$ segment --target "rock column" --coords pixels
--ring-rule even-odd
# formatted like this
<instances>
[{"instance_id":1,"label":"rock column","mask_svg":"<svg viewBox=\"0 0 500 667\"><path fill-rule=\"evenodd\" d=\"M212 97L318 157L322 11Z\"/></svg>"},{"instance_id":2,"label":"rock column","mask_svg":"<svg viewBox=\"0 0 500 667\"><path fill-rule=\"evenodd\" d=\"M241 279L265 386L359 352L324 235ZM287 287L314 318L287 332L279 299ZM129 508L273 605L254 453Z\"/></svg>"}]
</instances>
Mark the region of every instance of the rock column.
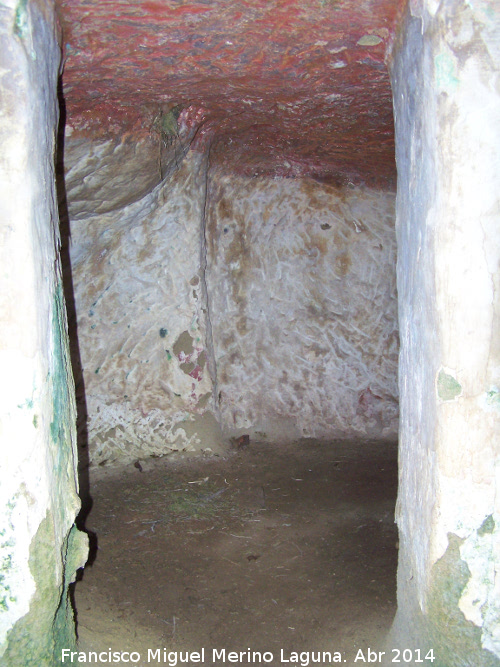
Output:
<instances>
[{"instance_id":1,"label":"rock column","mask_svg":"<svg viewBox=\"0 0 500 667\"><path fill-rule=\"evenodd\" d=\"M494 2L437 2L424 0L411 3L399 39L394 46L391 65L396 133L398 180L397 213L399 318L400 322L400 482L397 515L400 537L398 584L398 609L393 640L400 640L400 648L434 650L435 665L500 665L500 579L497 572L500 559L499 453L500 413L499 263L500 257L500 178L499 15Z\"/></svg>"},{"instance_id":2,"label":"rock column","mask_svg":"<svg viewBox=\"0 0 500 667\"><path fill-rule=\"evenodd\" d=\"M46 667L59 664L61 648L71 648L75 641L73 617L66 592L77 568L86 561L87 539L72 526L79 508L76 471L74 390L69 360L65 309L58 252L58 223L54 171L55 137L58 117L57 84L60 55L52 2L7 0L0 5L0 61L1 83L0 110L0 376L0 439L2 458L0 497L0 662L7 667L31 665Z\"/></svg>"}]
</instances>

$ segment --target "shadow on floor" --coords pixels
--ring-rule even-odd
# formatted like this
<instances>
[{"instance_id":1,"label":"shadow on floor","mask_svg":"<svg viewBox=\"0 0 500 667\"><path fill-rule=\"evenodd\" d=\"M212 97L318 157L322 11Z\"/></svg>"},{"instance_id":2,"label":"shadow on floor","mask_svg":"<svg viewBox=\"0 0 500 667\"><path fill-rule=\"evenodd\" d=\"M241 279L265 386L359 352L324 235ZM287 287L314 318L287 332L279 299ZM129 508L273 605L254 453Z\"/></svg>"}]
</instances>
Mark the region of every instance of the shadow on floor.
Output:
<instances>
[{"instance_id":1,"label":"shadow on floor","mask_svg":"<svg viewBox=\"0 0 500 667\"><path fill-rule=\"evenodd\" d=\"M397 487L397 455L395 443L310 443L282 448L257 443L224 459L174 461L162 459L145 464L143 474L131 466L94 484L91 529L99 535L99 558L75 591L79 613L81 650L115 647L120 650L134 650L147 657L149 647L169 647L169 651L206 649L205 665L219 664L212 660L212 647L244 652L248 649L272 652L274 659L267 664L281 664L280 651L339 651L349 662L361 646L381 647L392 622L396 607L397 533L393 518Z\"/></svg>"}]
</instances>

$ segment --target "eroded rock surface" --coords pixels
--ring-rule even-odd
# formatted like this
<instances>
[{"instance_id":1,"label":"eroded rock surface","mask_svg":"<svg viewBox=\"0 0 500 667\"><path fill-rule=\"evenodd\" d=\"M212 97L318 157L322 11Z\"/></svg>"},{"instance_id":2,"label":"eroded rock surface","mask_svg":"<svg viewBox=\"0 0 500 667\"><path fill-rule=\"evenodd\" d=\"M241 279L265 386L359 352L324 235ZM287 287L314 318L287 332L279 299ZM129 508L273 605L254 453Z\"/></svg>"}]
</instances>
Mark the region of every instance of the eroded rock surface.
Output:
<instances>
[{"instance_id":1,"label":"eroded rock surface","mask_svg":"<svg viewBox=\"0 0 500 667\"><path fill-rule=\"evenodd\" d=\"M78 495L74 389L69 361L65 306L61 282L61 266L57 245L59 238L53 161L57 120L57 77L60 59L54 8L43 0L26 3L3 2L0 6L0 61L1 83L0 106L0 369L0 448L2 455L0 490L0 662L3 667L50 667L60 663L61 647L74 648L76 638L68 587L87 556L87 537L73 526L80 504Z\"/></svg>"},{"instance_id":2,"label":"eroded rock surface","mask_svg":"<svg viewBox=\"0 0 500 667\"><path fill-rule=\"evenodd\" d=\"M210 135L217 144L213 157L231 173L288 176L317 174L340 180L386 186L395 176L391 87L385 61L402 0L359 2L355 0L289 0L285 2L206 0L202 2L143 0L136 2L125 0L103 3L99 0L58 0L64 33L65 66L63 77L63 90L70 124L80 131L105 137L109 134L118 137L127 132L137 136L149 134L159 111L168 114L175 106L186 113L188 122L199 128L199 141Z\"/></svg>"},{"instance_id":3,"label":"eroded rock surface","mask_svg":"<svg viewBox=\"0 0 500 667\"><path fill-rule=\"evenodd\" d=\"M207 448L217 446L216 426L208 416L198 427L215 433L201 442L191 423L205 411L212 395L212 383L208 372L205 348L205 316L202 300L200 264L206 157L192 152L175 174L138 202L117 211L72 222L72 260L76 307L78 315L78 337L84 379L89 438L94 462L110 461L116 458L161 455L178 448Z\"/></svg>"},{"instance_id":4,"label":"eroded rock surface","mask_svg":"<svg viewBox=\"0 0 500 667\"><path fill-rule=\"evenodd\" d=\"M174 173L139 201L106 214L82 217L88 203L70 202L70 209L83 212L71 221L71 252L80 355L82 365L91 461L95 463L165 454L178 449L217 451L222 444L221 427L227 437L247 432L256 439L348 436L393 437L397 430L397 337L395 279L394 193L366 188L339 188L306 179L253 179L226 175L208 167L207 155L192 150Z\"/></svg>"},{"instance_id":5,"label":"eroded rock surface","mask_svg":"<svg viewBox=\"0 0 500 667\"><path fill-rule=\"evenodd\" d=\"M280 438L350 436L395 436L397 432L397 375L398 345L395 270L394 193L361 188L337 188L306 179L271 180L223 176L216 173L210 179L207 228L207 285L214 342L219 404L222 425L227 432L242 429L262 437Z\"/></svg>"}]
</instances>

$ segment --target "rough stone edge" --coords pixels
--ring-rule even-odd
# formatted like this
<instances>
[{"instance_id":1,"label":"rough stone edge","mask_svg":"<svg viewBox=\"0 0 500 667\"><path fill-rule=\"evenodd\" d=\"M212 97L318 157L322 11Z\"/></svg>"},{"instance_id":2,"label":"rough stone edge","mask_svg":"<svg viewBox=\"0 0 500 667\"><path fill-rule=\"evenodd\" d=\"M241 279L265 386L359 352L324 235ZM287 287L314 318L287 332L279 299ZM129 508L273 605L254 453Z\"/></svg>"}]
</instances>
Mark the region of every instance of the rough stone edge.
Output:
<instances>
[{"instance_id":1,"label":"rough stone edge","mask_svg":"<svg viewBox=\"0 0 500 667\"><path fill-rule=\"evenodd\" d=\"M57 110L56 91L59 60L58 30L52 0L22 0L15 6L11 2L2 7L2 41L6 47L5 62L11 75L23 83L17 101L21 126L28 128L19 150L30 158L43 160L43 170L27 173L24 185L32 196L32 207L43 203L33 218L26 217L12 222L13 227L32 227L31 243L42 244L43 262L43 281L41 299L44 303L50 302L49 311L51 322L48 327L50 342L47 348L37 350L48 369L48 389L37 393L35 407L50 425L43 433L45 468L40 475L52 471L53 487L49 487L45 516L30 540L28 561L32 580L26 591L34 590L29 603L29 610L13 623L0 647L1 663L7 667L49 667L60 662L58 652L61 646L75 646L75 633L68 588L77 570L86 561L88 548L86 535L79 533L73 524L79 505L77 494L75 405L73 381L70 368L66 315L60 278L60 261L56 247L59 243L53 162ZM29 505L37 502L22 483L21 490L6 504L11 513L11 528L17 530L12 518L17 499ZM1 116L8 123L17 110L7 106L13 99L9 98ZM48 106L39 108L33 104L41 90L45 91ZM32 310L41 322L41 330L47 330L44 312L36 308ZM15 189L20 179L14 166L11 188ZM12 279L11 273L6 272L4 289L8 289ZM42 226L40 238L33 232L41 221ZM21 326L26 318L22 315L12 327ZM8 586L9 568L4 569L4 580ZM36 337L38 321L31 323ZM35 412L32 425L37 429L37 416ZM24 350L20 340L19 352L22 357ZM27 255L33 262L33 257L28 247ZM36 124L29 121L38 115ZM31 422L30 409L26 414ZM8 166L10 155L5 158Z\"/></svg>"},{"instance_id":2,"label":"rough stone edge","mask_svg":"<svg viewBox=\"0 0 500 667\"><path fill-rule=\"evenodd\" d=\"M491 536L495 529L495 521L491 513L475 528L469 527L467 538L448 531L448 544L443 554L432 564L425 582L424 593L411 574L410 555L403 534L398 567L398 611L386 643L386 653L384 665L392 664L393 648L397 647L401 651L407 649L414 652L418 649L423 658L430 649L434 652L433 667L495 667L500 665L500 659L485 646L483 628L466 618L462 610L462 605L467 587L473 576L464 556L477 546L478 541ZM471 3L454 0L445 8L434 0L410 0L406 5L396 38L388 55L388 60L393 86L393 95L395 99L394 80L395 61L399 57L410 30L422 36L428 31L433 32L436 14L440 11L457 12L465 7L472 8ZM447 370L436 366L436 396L442 400L454 400L463 392L459 382L450 382ZM496 386L487 393L486 401L491 409L497 393ZM483 2L479 8L487 17L488 2ZM395 101L395 118L398 105Z\"/></svg>"}]
</instances>

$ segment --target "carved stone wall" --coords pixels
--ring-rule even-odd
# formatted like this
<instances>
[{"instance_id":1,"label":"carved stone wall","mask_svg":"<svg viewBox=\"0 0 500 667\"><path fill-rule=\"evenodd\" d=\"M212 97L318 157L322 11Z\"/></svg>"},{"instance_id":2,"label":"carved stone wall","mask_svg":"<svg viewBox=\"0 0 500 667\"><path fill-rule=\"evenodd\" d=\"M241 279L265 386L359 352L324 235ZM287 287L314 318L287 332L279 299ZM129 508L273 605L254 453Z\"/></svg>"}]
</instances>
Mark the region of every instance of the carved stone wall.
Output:
<instances>
[{"instance_id":1,"label":"carved stone wall","mask_svg":"<svg viewBox=\"0 0 500 667\"><path fill-rule=\"evenodd\" d=\"M259 438L285 439L307 437L394 437L397 433L397 370L398 346L395 268L394 193L359 187L336 188L307 179L274 179L233 177L214 173L210 176L206 236L207 258L207 285L213 335L218 398L221 423L226 433L249 432Z\"/></svg>"},{"instance_id":2,"label":"carved stone wall","mask_svg":"<svg viewBox=\"0 0 500 667\"><path fill-rule=\"evenodd\" d=\"M207 364L206 343L206 326L201 267L201 243L205 196L206 158L203 154L191 152L173 175L137 202L101 215L80 216L71 221L71 255L79 350L84 386L79 396L85 403L91 463L100 463L163 455L178 449L213 450L221 446L220 433L211 411L212 384Z\"/></svg>"},{"instance_id":3,"label":"carved stone wall","mask_svg":"<svg viewBox=\"0 0 500 667\"><path fill-rule=\"evenodd\" d=\"M398 178L397 220L401 350L400 372L401 408L397 518L400 534L398 581L398 607L394 635L402 648L434 649L438 664L451 666L473 665L488 667L500 664L500 581L498 575L500 548L499 440L500 426L500 272L500 175L499 16L494 2L463 3L459 2L436 3L425 0L412 2L393 55L392 73L395 107Z\"/></svg>"},{"instance_id":4,"label":"carved stone wall","mask_svg":"<svg viewBox=\"0 0 500 667\"><path fill-rule=\"evenodd\" d=\"M91 463L164 455L175 450L219 451L228 437L248 432L253 438L286 440L311 437L395 437L397 432L397 363L398 347L395 272L394 193L362 187L334 187L306 179L247 178L223 175L216 169L207 170L207 155L191 150L169 177L136 202L111 210L100 198L94 214L89 203L78 201L83 189L68 188L71 235L71 254L80 361L83 370L80 396L85 402ZM133 175L134 154L129 163L116 159L113 167L91 171L95 191L105 195L107 178L114 198L119 171ZM79 145L78 160L94 161L99 150L89 147L86 159ZM66 164L70 174L84 173L90 168L84 164ZM114 148L118 157L126 150Z\"/></svg>"}]
</instances>

